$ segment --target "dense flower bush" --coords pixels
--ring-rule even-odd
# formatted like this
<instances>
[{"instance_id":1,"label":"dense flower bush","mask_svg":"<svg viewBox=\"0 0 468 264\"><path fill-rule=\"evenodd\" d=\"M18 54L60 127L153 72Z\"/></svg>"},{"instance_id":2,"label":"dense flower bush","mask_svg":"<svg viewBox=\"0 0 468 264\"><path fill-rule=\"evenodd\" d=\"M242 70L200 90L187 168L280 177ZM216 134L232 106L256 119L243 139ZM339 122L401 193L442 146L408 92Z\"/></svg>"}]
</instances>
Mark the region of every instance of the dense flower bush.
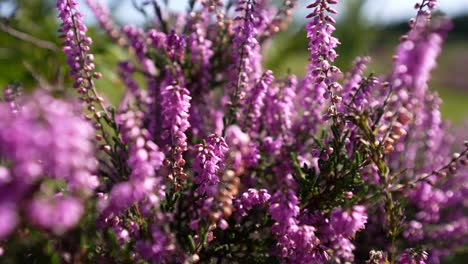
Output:
<instances>
[{"instance_id":1,"label":"dense flower bush","mask_svg":"<svg viewBox=\"0 0 468 264\"><path fill-rule=\"evenodd\" d=\"M437 0L425 0L415 5L416 17L409 22L410 29L397 46L392 69L381 75L367 72L370 57L358 57L350 71L343 71L334 65L339 40L333 36L337 0L314 0L309 6L307 33L310 56L306 76L289 75L282 77L262 68L262 54L268 40L286 26L297 2L287 0L277 8L265 0L242 0L225 2L218 0L191 0L186 13L170 13L154 1L146 1L155 9L156 19L143 29L128 24L119 28L104 5L96 0L86 0L109 38L131 55L115 67L126 89L119 106L111 106L99 92L99 73L92 54L92 44L76 0L58 0L56 5L61 22L60 35L78 100L42 89L26 95L10 86L5 89L0 108L0 257L9 263L175 263L435 263L468 243L468 171L465 166L468 158L468 144L441 119L438 95L428 89L428 81L451 25L445 17L431 17Z\"/></svg>"}]
</instances>

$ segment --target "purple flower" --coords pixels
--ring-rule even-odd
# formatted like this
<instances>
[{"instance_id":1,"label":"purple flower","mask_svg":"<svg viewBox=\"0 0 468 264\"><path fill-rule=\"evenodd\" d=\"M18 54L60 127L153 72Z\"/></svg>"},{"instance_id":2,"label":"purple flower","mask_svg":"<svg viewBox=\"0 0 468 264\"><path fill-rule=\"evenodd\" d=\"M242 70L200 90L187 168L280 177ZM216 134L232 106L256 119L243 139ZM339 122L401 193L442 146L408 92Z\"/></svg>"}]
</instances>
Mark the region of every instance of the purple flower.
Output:
<instances>
[{"instance_id":1,"label":"purple flower","mask_svg":"<svg viewBox=\"0 0 468 264\"><path fill-rule=\"evenodd\" d=\"M137 58L141 66L144 71L151 75L156 75L156 68L152 60L147 57L148 48L146 44L145 34L142 29L129 25L125 25L127 26L122 27L122 32L127 38L131 46L134 50Z\"/></svg>"},{"instance_id":2,"label":"purple flower","mask_svg":"<svg viewBox=\"0 0 468 264\"><path fill-rule=\"evenodd\" d=\"M297 218L300 212L299 203L298 198L293 190L287 190L284 193L280 190L275 193L271 199L271 204L269 210L270 215L275 222L271 228L272 233L277 237L277 245L278 255L295 263L307 263L322 262L328 259L328 255L323 251L318 248L319 242L320 242L316 236L316 228L310 225L300 224Z\"/></svg>"},{"instance_id":3,"label":"purple flower","mask_svg":"<svg viewBox=\"0 0 468 264\"><path fill-rule=\"evenodd\" d=\"M294 101L296 96L296 92L297 80L295 75L289 75L282 84L270 87L267 91L267 95L265 101L265 112L262 118L267 130L271 136L276 137L282 136L288 139L290 138L285 135L290 135L293 123L295 120L297 113L297 109Z\"/></svg>"},{"instance_id":4,"label":"purple flower","mask_svg":"<svg viewBox=\"0 0 468 264\"><path fill-rule=\"evenodd\" d=\"M154 48L159 49L166 48L166 44L167 38L166 34L165 34L154 29L150 29L146 34L150 42L154 47Z\"/></svg>"},{"instance_id":5,"label":"purple flower","mask_svg":"<svg viewBox=\"0 0 468 264\"><path fill-rule=\"evenodd\" d=\"M240 198L237 198L234 202L236 210L236 214L241 217L247 216L247 212L256 206L263 205L267 203L270 200L271 196L266 189L261 189L259 190L251 188L245 192L240 195Z\"/></svg>"},{"instance_id":6,"label":"purple flower","mask_svg":"<svg viewBox=\"0 0 468 264\"><path fill-rule=\"evenodd\" d=\"M174 169L179 168L183 168L185 161L182 154L188 149L187 144L187 137L185 133L190 126L188 119L189 117L190 102L191 98L189 92L186 88L181 87L179 83L175 82L161 89L161 104L162 110L161 114L162 118L162 133L161 138L166 147L166 157L173 162L172 167ZM173 176L175 181L184 181L184 174L176 172Z\"/></svg>"},{"instance_id":7,"label":"purple flower","mask_svg":"<svg viewBox=\"0 0 468 264\"><path fill-rule=\"evenodd\" d=\"M335 262L340 263L340 259L348 262L353 262L354 260L354 256L353 251L355 250L355 246L354 245L349 239L342 236L339 236L333 240L330 247L332 248L334 254L332 255L338 260Z\"/></svg>"},{"instance_id":8,"label":"purple flower","mask_svg":"<svg viewBox=\"0 0 468 264\"><path fill-rule=\"evenodd\" d=\"M94 131L90 123L83 119L76 104L56 99L40 90L30 96L22 98L20 111L12 112L10 106L4 103L0 104L0 156L4 161L8 161L8 167L1 167L0 194L0 217L5 220L2 226L2 237L13 231L14 226L19 222L18 216L22 209L11 205L16 204L24 204L29 208L25 214L28 220L44 228L57 234L61 234L76 224L80 218L83 210L81 203L83 198L89 197L99 183L95 173L97 162L94 156L94 149L91 143L94 138ZM65 181L63 189L70 196L50 198L50 194L55 192L49 188L47 182L56 180ZM45 214L47 219L41 218L41 210L37 209L38 206L48 206L54 215ZM69 213L63 208L68 205L72 206ZM32 196L40 197L29 201Z\"/></svg>"},{"instance_id":9,"label":"purple flower","mask_svg":"<svg viewBox=\"0 0 468 264\"><path fill-rule=\"evenodd\" d=\"M172 234L168 234L163 231L160 227L154 225L150 227L151 240L141 240L136 243L136 248L139 254L143 259L151 261L157 263L175 263L175 256L179 255L181 257L180 253L176 252L175 239Z\"/></svg>"},{"instance_id":10,"label":"purple flower","mask_svg":"<svg viewBox=\"0 0 468 264\"><path fill-rule=\"evenodd\" d=\"M195 98L201 100L195 100L202 105L196 107L198 108L206 105L206 101L205 101L207 93L209 93L210 81L212 81L214 76L211 74L213 55L214 55L213 42L208 35L209 19L210 19L209 14L203 13L203 11L210 11L204 10L199 13L191 13L186 26L191 33L186 38L187 53L190 54L192 69L197 77L191 83L188 88L192 94L206 95ZM200 130L203 128L203 124L200 124L198 129ZM199 118L203 120L203 117Z\"/></svg>"},{"instance_id":11,"label":"purple flower","mask_svg":"<svg viewBox=\"0 0 468 264\"><path fill-rule=\"evenodd\" d=\"M343 83L343 92L349 92L357 88L357 87L363 78L363 74L367 67L371 59L370 57L357 57L354 61L351 71L347 73L345 79Z\"/></svg>"},{"instance_id":12,"label":"purple flower","mask_svg":"<svg viewBox=\"0 0 468 264\"><path fill-rule=\"evenodd\" d=\"M285 233L289 229L289 225L294 223L298 220L294 219L298 216L300 210L298 205L299 201L294 191L290 190L284 194L280 191L276 192L273 196L271 200L271 204L269 210L269 212L272 217L277 223L272 227L272 231L276 233Z\"/></svg>"},{"instance_id":13,"label":"purple flower","mask_svg":"<svg viewBox=\"0 0 468 264\"><path fill-rule=\"evenodd\" d=\"M297 97L296 95L297 104L303 109L302 116L296 120L293 124L293 130L295 135L299 136L303 134L315 134L319 125L323 121L324 109L326 101L323 95L326 91L326 86L320 83L316 85L313 80L312 76L308 74L298 83L297 88Z\"/></svg>"},{"instance_id":14,"label":"purple flower","mask_svg":"<svg viewBox=\"0 0 468 264\"><path fill-rule=\"evenodd\" d=\"M399 264L426 264L427 262L428 256L426 252L424 251L419 252L413 249L406 249L399 258L397 262Z\"/></svg>"},{"instance_id":15,"label":"purple flower","mask_svg":"<svg viewBox=\"0 0 468 264\"><path fill-rule=\"evenodd\" d=\"M347 238L354 238L355 234L364 228L367 221L367 215L365 211L365 207L357 205L352 208L348 211L344 211L343 209L339 208L333 210L330 216L331 221L330 223L336 233L337 234L342 235Z\"/></svg>"},{"instance_id":16,"label":"purple flower","mask_svg":"<svg viewBox=\"0 0 468 264\"><path fill-rule=\"evenodd\" d=\"M408 225L407 229L403 232L404 237L410 241L419 241L423 239L424 238L424 234L423 227L422 223L418 221L413 220L409 222Z\"/></svg>"},{"instance_id":17,"label":"purple flower","mask_svg":"<svg viewBox=\"0 0 468 264\"><path fill-rule=\"evenodd\" d=\"M231 166L229 167L239 173L242 173L246 168L255 166L257 164L260 157L258 146L253 142L251 138L248 134L243 132L239 127L235 125L230 125L226 130L226 134L225 138L230 150L228 158Z\"/></svg>"},{"instance_id":18,"label":"purple flower","mask_svg":"<svg viewBox=\"0 0 468 264\"><path fill-rule=\"evenodd\" d=\"M225 155L228 150L228 147L223 138L213 134L209 136L204 143L195 145L196 154L193 165L193 169L197 174L193 181L198 185L196 191L200 196L206 195L209 197L213 197L217 190L217 185L219 182L219 178L218 174L224 167L224 163Z\"/></svg>"},{"instance_id":19,"label":"purple flower","mask_svg":"<svg viewBox=\"0 0 468 264\"><path fill-rule=\"evenodd\" d=\"M308 73L311 79L310 80L314 86L325 87L329 90L339 91L342 87L337 83L335 82L336 76L339 72L339 68L329 65L334 61L337 56L335 49L340 43L332 34L336 28L332 25L336 23L332 17L326 14L326 12L334 14L338 12L329 5L337 3L339 1L334 1L317 0L307 7L315 9L306 17L313 19L306 25L307 35L309 39L309 49L310 53L308 69ZM330 91L327 91L323 95L325 98Z\"/></svg>"},{"instance_id":20,"label":"purple flower","mask_svg":"<svg viewBox=\"0 0 468 264\"><path fill-rule=\"evenodd\" d=\"M371 96L371 91L374 86L379 83L377 78L372 78L365 83L362 83L363 79L363 74L367 66L370 61L370 57L359 57L355 59L352 70L347 75L345 80L343 84L343 90L341 94L343 101L359 110L363 104L367 103ZM346 109L344 108L340 111L346 112Z\"/></svg>"},{"instance_id":21,"label":"purple flower","mask_svg":"<svg viewBox=\"0 0 468 264\"><path fill-rule=\"evenodd\" d=\"M170 59L174 61L179 61L183 60L186 43L185 36L181 35L179 35L173 30L167 35L166 40L166 51Z\"/></svg>"},{"instance_id":22,"label":"purple flower","mask_svg":"<svg viewBox=\"0 0 468 264\"><path fill-rule=\"evenodd\" d=\"M134 78L132 78L132 73L133 75L135 71L135 67L131 62L127 61L124 61L119 63L119 75L124 82L126 86L132 94L137 95L137 94L140 89L138 84Z\"/></svg>"},{"instance_id":23,"label":"purple flower","mask_svg":"<svg viewBox=\"0 0 468 264\"><path fill-rule=\"evenodd\" d=\"M120 226L116 226L114 229L114 231L116 235L118 242L122 245L131 240L130 235L127 229L123 228Z\"/></svg>"},{"instance_id":24,"label":"purple flower","mask_svg":"<svg viewBox=\"0 0 468 264\"><path fill-rule=\"evenodd\" d=\"M133 179L142 179L154 177L156 172L162 165L164 158L164 154L160 151L158 146L150 139L150 134L146 129L142 127L143 112L129 110L118 115L117 120L120 126L120 131L124 143L128 144L128 153L129 151L128 165L132 171L130 178Z\"/></svg>"},{"instance_id":25,"label":"purple flower","mask_svg":"<svg viewBox=\"0 0 468 264\"><path fill-rule=\"evenodd\" d=\"M237 3L236 11L241 13L235 18L236 24L233 29L234 35L232 43L233 53L233 65L229 75L231 91L233 93L232 104L237 105L239 102L250 90L251 81L259 77L261 73L261 64L260 47L257 39L258 29L262 22L261 16L258 12L258 1L248 0L239 0Z\"/></svg>"},{"instance_id":26,"label":"purple flower","mask_svg":"<svg viewBox=\"0 0 468 264\"><path fill-rule=\"evenodd\" d=\"M438 27L432 28L430 24L429 14L423 13L419 13L416 21L408 35L404 37L398 47L394 62L394 66L390 81L394 89L402 103L412 105L416 103L409 101L413 98L424 98L424 94L427 90L427 83L430 77L430 72L436 67L436 59L441 51L441 47L449 29L451 28L451 23L446 20L441 20Z\"/></svg>"},{"instance_id":27,"label":"purple flower","mask_svg":"<svg viewBox=\"0 0 468 264\"><path fill-rule=\"evenodd\" d=\"M258 133L258 131L260 124L260 119L265 103L264 101L266 96L266 93L272 83L274 79L273 73L270 71L266 71L259 80L248 96L245 102L243 110L245 119L243 128L244 127L248 129L254 133Z\"/></svg>"},{"instance_id":28,"label":"purple flower","mask_svg":"<svg viewBox=\"0 0 468 264\"><path fill-rule=\"evenodd\" d=\"M17 113L12 113L9 106L2 104L0 108L0 115L3 121L0 125L0 155L5 159L9 160L13 164L10 172L14 180L20 179L26 184L31 184L40 177L45 176L52 178L66 180L71 191L84 191L89 194L98 185L97 178L93 174L97 164L93 151L92 140L95 134L92 126L81 117L77 105L55 99L42 91L38 91L32 96L22 100L22 110Z\"/></svg>"},{"instance_id":29,"label":"purple flower","mask_svg":"<svg viewBox=\"0 0 468 264\"><path fill-rule=\"evenodd\" d=\"M61 195L58 195L52 198L40 198L42 197L33 198L27 209L27 213L29 218L33 224L50 231L57 235L60 235L76 225L84 212L84 208L80 200L70 197L65 197Z\"/></svg>"},{"instance_id":30,"label":"purple flower","mask_svg":"<svg viewBox=\"0 0 468 264\"><path fill-rule=\"evenodd\" d=\"M15 205L10 203L4 202L0 202L0 217L3 221L0 221L0 240L6 238L9 234L13 232L17 225L19 221L17 213L17 209Z\"/></svg>"},{"instance_id":31,"label":"purple flower","mask_svg":"<svg viewBox=\"0 0 468 264\"><path fill-rule=\"evenodd\" d=\"M128 181L120 182L113 186L108 197L104 197L101 201L99 206L101 214L99 221L106 223L110 221L113 217L121 215L123 211L131 207L135 204L139 204L140 212L146 215L145 210L151 211L154 207L158 206L160 202L165 197L165 187L162 183L162 177L156 177L156 173L161 167L165 157L158 147L150 138L150 134L143 126L143 112L136 110L127 109L127 110L118 114L116 119L123 142L128 146L128 155L127 164L130 171L130 175L128 175ZM115 227L119 232L122 227L120 226Z\"/></svg>"},{"instance_id":32,"label":"purple flower","mask_svg":"<svg viewBox=\"0 0 468 264\"><path fill-rule=\"evenodd\" d=\"M62 42L64 52L67 57L67 62L70 67L70 73L75 79L74 87L77 88L79 93L86 94L93 89L94 84L92 79L95 68L93 55L88 53L90 48L89 46L92 42L91 38L86 36L87 28L83 22L83 16L78 9L78 4L76 0L57 0L56 6L59 12L59 16L62 21L62 24L60 29L61 37L65 39L63 43ZM101 75L97 73L93 76L97 78Z\"/></svg>"},{"instance_id":33,"label":"purple flower","mask_svg":"<svg viewBox=\"0 0 468 264\"><path fill-rule=\"evenodd\" d=\"M123 44L125 41L120 34L120 33L116 28L115 22L112 20L110 11L106 5L100 0L85 0L86 3L90 8L96 17L101 27L113 41L119 44Z\"/></svg>"}]
</instances>

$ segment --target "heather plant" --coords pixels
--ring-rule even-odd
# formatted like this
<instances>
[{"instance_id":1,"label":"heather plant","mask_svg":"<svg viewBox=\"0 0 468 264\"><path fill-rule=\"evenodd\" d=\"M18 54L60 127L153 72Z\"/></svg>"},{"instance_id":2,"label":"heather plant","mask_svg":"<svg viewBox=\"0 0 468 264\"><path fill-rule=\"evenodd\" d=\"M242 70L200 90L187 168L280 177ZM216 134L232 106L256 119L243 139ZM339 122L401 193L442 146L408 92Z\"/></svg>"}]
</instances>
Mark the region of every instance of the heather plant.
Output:
<instances>
[{"instance_id":1,"label":"heather plant","mask_svg":"<svg viewBox=\"0 0 468 264\"><path fill-rule=\"evenodd\" d=\"M383 74L374 73L368 68L371 57L359 56L347 72L334 65L340 41L333 36L337 0L314 0L309 6L307 31L309 56L306 76L282 75L263 68L262 59L269 40L286 27L297 2L288 0L276 7L265 0L190 0L184 13L171 12L157 1L147 1L142 4L153 8L156 17L141 27L117 24L104 4L96 0L86 0L109 39L130 55L116 66L116 71L126 89L118 105L111 105L100 91L99 80L102 76L94 62L93 47L76 0L57 0L56 6L61 24L59 32L74 88L66 91L43 87L28 95L13 85L5 87L0 107L0 259L6 263L412 263L436 263L466 246L468 235L467 199L468 195L468 142L463 140L463 132L452 133L451 125L441 120L439 96L428 88L428 82L451 24L447 17L431 15L437 1L423 0L415 5L416 17L410 20L408 33L402 36L393 60L393 67Z\"/></svg>"}]
</instances>

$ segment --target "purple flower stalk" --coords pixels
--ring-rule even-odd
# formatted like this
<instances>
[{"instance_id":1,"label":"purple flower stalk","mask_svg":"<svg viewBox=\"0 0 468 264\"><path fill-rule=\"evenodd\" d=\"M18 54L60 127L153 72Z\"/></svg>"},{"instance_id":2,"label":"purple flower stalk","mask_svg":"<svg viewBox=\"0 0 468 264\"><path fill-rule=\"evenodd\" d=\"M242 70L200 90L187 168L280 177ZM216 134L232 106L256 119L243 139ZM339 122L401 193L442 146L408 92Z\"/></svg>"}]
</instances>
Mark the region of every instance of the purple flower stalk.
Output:
<instances>
[{"instance_id":1,"label":"purple flower stalk","mask_svg":"<svg viewBox=\"0 0 468 264\"><path fill-rule=\"evenodd\" d=\"M136 71L135 67L130 61L124 61L119 63L118 73L120 78L121 78L127 89L124 94L123 98L121 99L118 111L126 111L130 102L134 98L138 105L146 115L150 115L149 112L155 107L156 103L154 102L152 97L148 95L148 90L142 89L133 76ZM148 78L148 85L150 88L152 83L151 78ZM145 119L145 116L141 117Z\"/></svg>"},{"instance_id":2,"label":"purple flower stalk","mask_svg":"<svg viewBox=\"0 0 468 264\"><path fill-rule=\"evenodd\" d=\"M83 16L78 9L78 4L76 0L58 0L56 6L59 11L59 16L62 21L60 32L62 33L61 37L65 39L63 43L63 50L67 57L67 62L70 67L70 73L75 79L75 86L80 94L87 94L89 90L94 88L93 80L92 79L95 68L93 55L88 53L90 48L89 46L92 42L91 38L86 36L87 28L83 22ZM97 73L93 76L97 78L101 75Z\"/></svg>"},{"instance_id":3,"label":"purple flower stalk","mask_svg":"<svg viewBox=\"0 0 468 264\"><path fill-rule=\"evenodd\" d=\"M186 42L185 37L186 36L177 34L173 29L167 36L166 38L166 42L165 47L166 47L166 51L170 59L174 61L182 61L184 58L184 54L186 46Z\"/></svg>"},{"instance_id":4,"label":"purple flower stalk","mask_svg":"<svg viewBox=\"0 0 468 264\"><path fill-rule=\"evenodd\" d=\"M278 87L275 94L269 94L268 99L266 102L266 122L271 135L275 137L279 137L280 135L291 134L291 130L297 114L297 110L295 106L294 101L296 94L297 79L295 75L289 75L286 79L283 84ZM271 88L270 91L274 91Z\"/></svg>"},{"instance_id":5,"label":"purple flower stalk","mask_svg":"<svg viewBox=\"0 0 468 264\"><path fill-rule=\"evenodd\" d=\"M441 47L449 29L451 28L451 23L446 20L440 22L438 27L434 28L430 25L429 14L423 13L419 13L415 21L411 23L412 28L408 35L403 37L396 54L394 61L394 69L390 78L390 82L397 94L400 101L404 104L409 104L409 108L418 103L411 100L413 98L424 98L424 95L427 90L427 83L430 77L430 72L436 67L436 59L441 51Z\"/></svg>"},{"instance_id":6,"label":"purple flower stalk","mask_svg":"<svg viewBox=\"0 0 468 264\"><path fill-rule=\"evenodd\" d=\"M253 142L251 138L248 134L243 132L239 127L235 125L230 125L226 130L226 134L225 138L230 150L228 159L230 163L230 169L233 169L238 174L242 174L248 167L252 167L256 165L260 157L258 146Z\"/></svg>"},{"instance_id":7,"label":"purple flower stalk","mask_svg":"<svg viewBox=\"0 0 468 264\"><path fill-rule=\"evenodd\" d=\"M347 74L346 78L343 84L343 90L341 94L343 101L359 109L371 96L371 86L375 84L375 78L369 81L368 85L362 83L363 79L363 74L367 67L367 65L370 61L370 57L359 57L355 59L351 72ZM343 113L347 110L342 109Z\"/></svg>"},{"instance_id":8,"label":"purple flower stalk","mask_svg":"<svg viewBox=\"0 0 468 264\"><path fill-rule=\"evenodd\" d=\"M104 0L85 0L86 3L90 8L96 17L101 27L113 41L121 45L125 43L125 41L118 30L116 28L115 22L112 20L110 11L108 7L102 2Z\"/></svg>"},{"instance_id":9,"label":"purple flower stalk","mask_svg":"<svg viewBox=\"0 0 468 264\"><path fill-rule=\"evenodd\" d=\"M147 53L148 49L146 42L146 34L144 34L143 30L134 26L128 25L121 28L122 32L127 38L131 47L132 47L141 66L143 71L151 75L156 75L156 68L153 61L147 57Z\"/></svg>"},{"instance_id":10,"label":"purple flower stalk","mask_svg":"<svg viewBox=\"0 0 468 264\"><path fill-rule=\"evenodd\" d=\"M187 44L187 48L191 55L191 62L194 66L198 68L199 75L199 79L196 81L197 85L196 89L204 89L208 86L211 79L210 68L211 70L211 63L210 61L214 53L212 49L212 42L201 34L202 30L198 28L195 28L194 32L188 36Z\"/></svg>"},{"instance_id":11,"label":"purple flower stalk","mask_svg":"<svg viewBox=\"0 0 468 264\"><path fill-rule=\"evenodd\" d=\"M267 91L274 80L273 72L268 70L263 75L258 81L245 101L243 108L244 117L245 117L244 127L254 133L258 133L258 131L260 124L260 120L265 103L264 101L266 96Z\"/></svg>"},{"instance_id":12,"label":"purple flower stalk","mask_svg":"<svg viewBox=\"0 0 468 264\"><path fill-rule=\"evenodd\" d=\"M290 189L284 192L280 190L276 192L271 199L271 204L269 210L270 215L275 222L271 228L272 233L277 237L277 243L278 255L286 259L295 263L307 263L322 262L328 259L328 255L317 247L320 242L316 236L316 228L310 225L300 224L297 218L300 212L299 201L294 191Z\"/></svg>"},{"instance_id":13,"label":"purple flower stalk","mask_svg":"<svg viewBox=\"0 0 468 264\"><path fill-rule=\"evenodd\" d=\"M120 182L114 185L108 197L102 200L101 210L102 214L100 219L107 223L114 217L121 214L123 210L127 209L136 203L140 203L144 200L148 206L152 207L158 205L160 200L164 198L164 186L160 177L156 177L156 173L161 167L165 157L158 147L150 138L150 134L142 125L143 112L136 110L127 109L116 117L123 143L128 146L128 154L127 165L130 170L130 174L127 181ZM140 204L143 208L144 204Z\"/></svg>"},{"instance_id":14,"label":"purple flower stalk","mask_svg":"<svg viewBox=\"0 0 468 264\"><path fill-rule=\"evenodd\" d=\"M337 11L330 6L330 5L339 3L337 0L317 0L307 7L309 8L314 8L313 12L306 17L313 19L306 25L307 35L309 39L309 50L311 54L309 58L308 73L311 77L310 81L317 87L327 88L327 91L322 95L326 98L328 98L330 92L339 91L341 90L341 86L336 82L336 75L340 72L338 68L330 65L337 56L335 49L340 43L332 34L336 28L332 25L336 23L332 17L325 13L337 14Z\"/></svg>"},{"instance_id":15,"label":"purple flower stalk","mask_svg":"<svg viewBox=\"0 0 468 264\"><path fill-rule=\"evenodd\" d=\"M337 14L337 11L330 6L339 2L336 0L317 0L308 6L308 8L313 8L313 12L306 17L312 19L306 26L307 36L309 39L309 53L310 51L309 64L307 67L307 74L299 85L298 92L300 103L304 109L301 120L295 124L295 134L316 133L317 124L321 122L324 116L323 112L326 102L324 99L331 99L332 107L327 111L332 113L336 110L334 105L339 104L343 98L333 93L342 91L341 85L336 81L340 71L337 67L330 64L336 59L337 55L335 48L340 44L339 40L332 36L335 29L334 25L336 20L326 13ZM324 117L328 117L330 113Z\"/></svg>"},{"instance_id":16,"label":"purple flower stalk","mask_svg":"<svg viewBox=\"0 0 468 264\"><path fill-rule=\"evenodd\" d=\"M119 75L128 89L133 95L137 95L140 89L138 84L134 78L132 78L132 75L135 71L135 67L131 62L127 61L122 61L124 62L119 63Z\"/></svg>"},{"instance_id":17,"label":"purple flower stalk","mask_svg":"<svg viewBox=\"0 0 468 264\"><path fill-rule=\"evenodd\" d=\"M261 25L262 22L260 14L258 12L258 1L250 0L238 0L236 11L243 14L236 17L237 24L234 28L233 49L233 65L235 65L230 77L233 90L232 104L236 106L243 97L251 89L250 84L251 80L258 78L261 67L260 63L259 44L256 38L258 32L257 28Z\"/></svg>"},{"instance_id":18,"label":"purple flower stalk","mask_svg":"<svg viewBox=\"0 0 468 264\"><path fill-rule=\"evenodd\" d=\"M210 135L204 143L195 145L195 150L197 153L194 160L193 169L197 174L193 181L198 185L196 192L201 196L213 197L217 191L217 184L220 182L218 173L224 168L224 163L225 155L228 151L228 147L223 138L215 135Z\"/></svg>"},{"instance_id":19,"label":"purple flower stalk","mask_svg":"<svg viewBox=\"0 0 468 264\"><path fill-rule=\"evenodd\" d=\"M150 139L150 135L148 131L142 127L142 123L143 113L139 111L128 111L117 116L120 124L123 142L129 146L128 150L129 154L128 165L132 171L130 178L142 180L142 179L154 177L156 172L162 165L164 158L164 154L160 152L158 146Z\"/></svg>"},{"instance_id":20,"label":"purple flower stalk","mask_svg":"<svg viewBox=\"0 0 468 264\"><path fill-rule=\"evenodd\" d=\"M147 37L149 41L153 46L154 48L159 49L166 49L166 47L167 35L154 29L150 29L146 34Z\"/></svg>"},{"instance_id":21,"label":"purple flower stalk","mask_svg":"<svg viewBox=\"0 0 468 264\"><path fill-rule=\"evenodd\" d=\"M322 95L326 92L326 88L322 85L316 85L313 83L313 79L310 75L306 75L297 85L297 92L296 103L302 107L303 111L302 116L293 123L293 127L294 133L298 136L305 133L308 134L312 134L316 133L317 127L322 121L323 119L325 103L326 103L325 99Z\"/></svg>"},{"instance_id":22,"label":"purple flower stalk","mask_svg":"<svg viewBox=\"0 0 468 264\"><path fill-rule=\"evenodd\" d=\"M189 116L190 102L191 98L188 90L176 82L175 82L163 88L161 92L162 122L162 129L163 129L161 137L166 147L166 156L172 163L173 177L175 182L185 181L186 177L184 173L181 170L185 164L183 153L188 149L187 144L187 137L185 133L190 126L190 124L188 120Z\"/></svg>"}]
</instances>

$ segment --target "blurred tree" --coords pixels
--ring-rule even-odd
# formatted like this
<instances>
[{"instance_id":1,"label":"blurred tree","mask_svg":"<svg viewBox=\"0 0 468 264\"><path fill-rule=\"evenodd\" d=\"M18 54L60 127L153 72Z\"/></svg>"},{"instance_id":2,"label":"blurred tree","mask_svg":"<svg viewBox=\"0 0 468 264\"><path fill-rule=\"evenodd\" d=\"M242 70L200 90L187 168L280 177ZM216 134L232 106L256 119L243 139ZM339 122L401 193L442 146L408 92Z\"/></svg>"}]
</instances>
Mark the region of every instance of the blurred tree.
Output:
<instances>
[{"instance_id":1,"label":"blurred tree","mask_svg":"<svg viewBox=\"0 0 468 264\"><path fill-rule=\"evenodd\" d=\"M36 85L39 77L49 80L59 81L61 77L59 60L63 59L59 46L60 41L57 37L57 29L58 25L55 16L53 1L43 0L30 1L26 0L18 0L14 1L0 1L0 70L2 73L0 80L0 86L4 86L8 83L15 82L22 82L26 88Z\"/></svg>"},{"instance_id":2,"label":"blurred tree","mask_svg":"<svg viewBox=\"0 0 468 264\"><path fill-rule=\"evenodd\" d=\"M68 67L65 62L65 58L60 47L61 40L57 31L59 26L55 6L55 0L0 0L0 73L0 89L11 83L21 84L26 89L31 89L39 85L44 86L49 84L55 89L62 89L71 86L71 79L68 75ZM93 40L91 52L96 56L96 68L104 74L104 78L98 81L98 85L111 102L116 102L120 96L123 86L119 84L119 80L114 71L118 61L124 59L126 55L120 48L113 44L102 31L90 26L88 34ZM92 17L92 13L84 15ZM115 2L112 7L116 7Z\"/></svg>"}]
</instances>

